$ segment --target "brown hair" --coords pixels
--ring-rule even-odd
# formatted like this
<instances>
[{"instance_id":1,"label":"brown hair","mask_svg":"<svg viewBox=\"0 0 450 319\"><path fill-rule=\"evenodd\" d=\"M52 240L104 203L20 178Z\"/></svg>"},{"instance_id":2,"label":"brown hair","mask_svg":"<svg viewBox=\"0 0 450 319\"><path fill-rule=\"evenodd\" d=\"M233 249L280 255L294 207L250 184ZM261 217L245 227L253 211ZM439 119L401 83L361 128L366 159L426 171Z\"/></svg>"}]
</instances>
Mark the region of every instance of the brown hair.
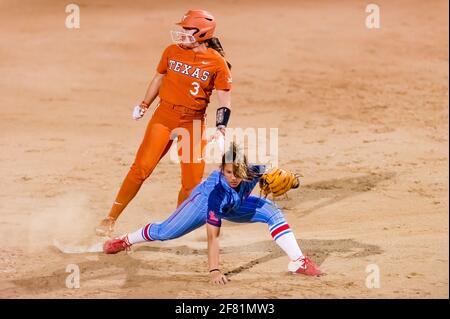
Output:
<instances>
[{"instance_id":1,"label":"brown hair","mask_svg":"<svg viewBox=\"0 0 450 319\"><path fill-rule=\"evenodd\" d=\"M249 168L248 162L246 157L235 142L232 142L229 149L222 157L222 162L220 168L223 173L224 168L226 164L233 164L233 173L236 177L241 178L245 180L251 180L255 175Z\"/></svg>"},{"instance_id":2,"label":"brown hair","mask_svg":"<svg viewBox=\"0 0 450 319\"><path fill-rule=\"evenodd\" d=\"M217 51L221 56L225 58L225 53L223 48L218 38L217 37L213 37L213 38L206 40L205 42L208 47L213 49ZM227 64L229 69L231 70L232 65L227 61L226 62Z\"/></svg>"}]
</instances>

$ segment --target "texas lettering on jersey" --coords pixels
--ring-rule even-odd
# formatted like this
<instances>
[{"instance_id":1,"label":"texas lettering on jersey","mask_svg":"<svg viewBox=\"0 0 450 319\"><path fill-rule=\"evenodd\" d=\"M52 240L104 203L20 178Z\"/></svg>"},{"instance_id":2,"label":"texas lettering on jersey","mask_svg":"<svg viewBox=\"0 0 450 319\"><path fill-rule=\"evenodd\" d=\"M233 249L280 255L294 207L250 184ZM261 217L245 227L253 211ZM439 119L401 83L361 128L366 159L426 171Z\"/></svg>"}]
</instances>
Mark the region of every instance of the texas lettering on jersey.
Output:
<instances>
[{"instance_id":1,"label":"texas lettering on jersey","mask_svg":"<svg viewBox=\"0 0 450 319\"><path fill-rule=\"evenodd\" d=\"M165 74L162 81L159 91L159 95L160 99L171 104L181 105L198 110L203 110L207 107L213 89L222 90L230 90L232 85L231 74L224 58L216 51L210 48L203 52L194 52L191 50L183 49L176 45L170 45L165 50L158 65L157 70L160 74Z\"/></svg>"},{"instance_id":2,"label":"texas lettering on jersey","mask_svg":"<svg viewBox=\"0 0 450 319\"><path fill-rule=\"evenodd\" d=\"M209 79L210 73L209 71L203 70L197 67L194 68L193 66L185 63L169 59L168 61L168 65L169 69L182 74L190 76L190 77L198 79L202 81L206 81Z\"/></svg>"}]
</instances>

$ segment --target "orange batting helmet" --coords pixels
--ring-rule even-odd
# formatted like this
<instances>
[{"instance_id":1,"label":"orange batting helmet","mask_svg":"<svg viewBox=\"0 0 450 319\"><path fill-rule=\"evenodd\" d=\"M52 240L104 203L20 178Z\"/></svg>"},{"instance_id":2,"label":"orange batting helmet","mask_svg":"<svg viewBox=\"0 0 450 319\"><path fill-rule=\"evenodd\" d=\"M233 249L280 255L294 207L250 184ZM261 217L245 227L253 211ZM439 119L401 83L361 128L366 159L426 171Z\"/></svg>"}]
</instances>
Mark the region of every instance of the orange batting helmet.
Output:
<instances>
[{"instance_id":1,"label":"orange batting helmet","mask_svg":"<svg viewBox=\"0 0 450 319\"><path fill-rule=\"evenodd\" d=\"M185 13L181 21L176 24L183 28L196 30L193 34L196 41L201 42L212 38L215 30L216 24L215 18L208 12L204 10L190 10L186 13Z\"/></svg>"}]
</instances>

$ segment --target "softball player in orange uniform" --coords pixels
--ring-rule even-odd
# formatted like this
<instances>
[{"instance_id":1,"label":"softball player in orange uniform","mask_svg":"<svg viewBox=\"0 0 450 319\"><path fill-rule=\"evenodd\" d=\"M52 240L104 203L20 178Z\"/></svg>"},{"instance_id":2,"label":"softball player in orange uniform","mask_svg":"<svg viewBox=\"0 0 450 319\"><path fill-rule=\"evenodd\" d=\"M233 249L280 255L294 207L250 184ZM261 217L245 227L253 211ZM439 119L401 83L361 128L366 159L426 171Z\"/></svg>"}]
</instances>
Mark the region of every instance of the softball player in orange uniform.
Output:
<instances>
[{"instance_id":1,"label":"softball player in orange uniform","mask_svg":"<svg viewBox=\"0 0 450 319\"><path fill-rule=\"evenodd\" d=\"M172 40L176 43L167 47L163 53L155 74L148 88L144 100L133 110L133 118L137 120L142 117L158 95L160 100L146 130L145 135L136 155L135 160L124 180L110 211L108 216L102 220L96 229L97 235L110 235L118 217L137 193L143 183L150 175L158 163L170 148L174 137L174 133L181 130L190 134L178 135L178 142L183 146L179 149L181 172L181 187L178 197L178 205L182 203L189 195L192 189L202 180L205 164L203 159L206 140L204 134L206 127L206 111L213 89L217 89L219 104L216 115L217 137L221 134L225 135L225 129L231 113L231 104L230 93L232 81L229 64L224 58L224 53L218 39L213 37L216 25L215 18L205 10L189 10L177 25L181 27L179 31L171 31ZM195 132L195 123L200 124L200 132ZM189 138L189 144L182 138Z\"/></svg>"}]
</instances>

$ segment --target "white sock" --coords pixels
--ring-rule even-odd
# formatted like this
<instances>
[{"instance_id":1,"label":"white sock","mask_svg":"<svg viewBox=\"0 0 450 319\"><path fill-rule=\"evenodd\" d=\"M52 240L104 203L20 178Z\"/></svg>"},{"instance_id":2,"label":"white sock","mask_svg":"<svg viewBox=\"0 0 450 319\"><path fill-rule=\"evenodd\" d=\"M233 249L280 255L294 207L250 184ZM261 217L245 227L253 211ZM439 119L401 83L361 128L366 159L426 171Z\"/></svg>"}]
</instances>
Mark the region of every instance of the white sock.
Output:
<instances>
[{"instance_id":1,"label":"white sock","mask_svg":"<svg viewBox=\"0 0 450 319\"><path fill-rule=\"evenodd\" d=\"M134 232L128 234L128 241L131 245L132 244L149 241L151 239L147 238L146 239L146 235L148 238L148 229L150 225L151 224L147 224L147 225L141 228Z\"/></svg>"},{"instance_id":2,"label":"white sock","mask_svg":"<svg viewBox=\"0 0 450 319\"><path fill-rule=\"evenodd\" d=\"M275 241L278 245L289 257L293 261L294 261L304 256L300 248L294 235L289 226L285 221L276 225L272 226L269 230L271 234Z\"/></svg>"},{"instance_id":3,"label":"white sock","mask_svg":"<svg viewBox=\"0 0 450 319\"><path fill-rule=\"evenodd\" d=\"M277 239L276 238L276 242L281 249L289 256L290 260L294 261L304 256L299 246L293 233L291 232L285 234Z\"/></svg>"}]
</instances>

